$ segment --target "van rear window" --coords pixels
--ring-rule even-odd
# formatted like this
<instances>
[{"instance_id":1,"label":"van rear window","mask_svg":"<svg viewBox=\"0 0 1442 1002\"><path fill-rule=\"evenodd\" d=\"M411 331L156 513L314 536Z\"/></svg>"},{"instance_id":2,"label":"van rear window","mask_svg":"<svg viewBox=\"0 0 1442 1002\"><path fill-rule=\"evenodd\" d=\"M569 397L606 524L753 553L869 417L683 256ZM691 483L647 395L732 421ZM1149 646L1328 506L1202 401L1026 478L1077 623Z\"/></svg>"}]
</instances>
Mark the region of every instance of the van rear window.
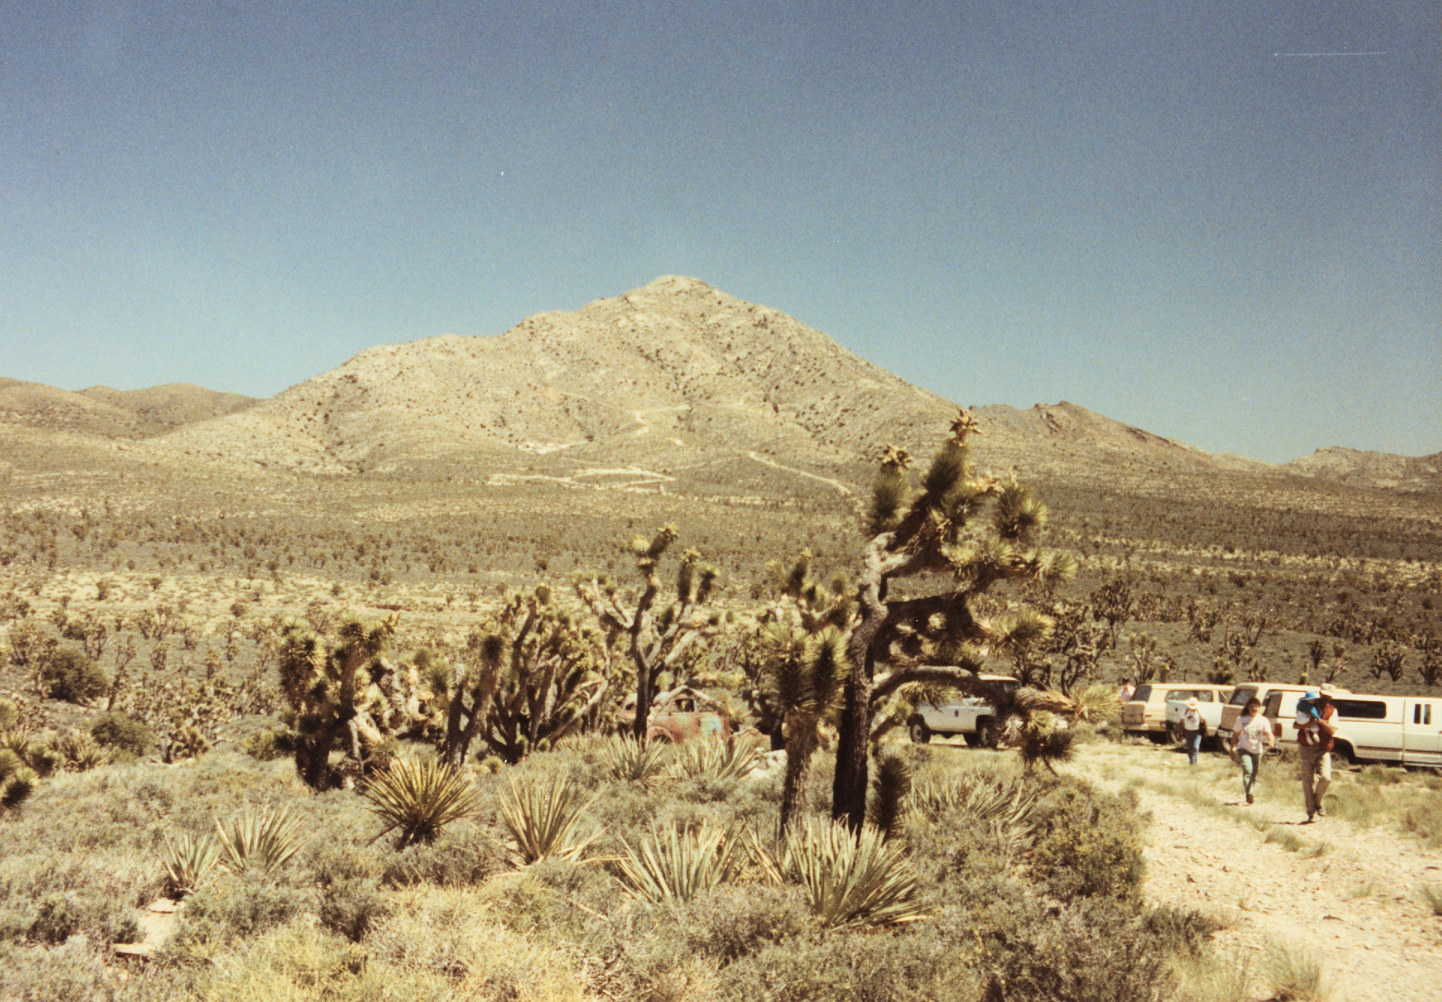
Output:
<instances>
[{"instance_id":1,"label":"van rear window","mask_svg":"<svg viewBox=\"0 0 1442 1002\"><path fill-rule=\"evenodd\" d=\"M1361 719L1385 719L1387 715L1387 708L1385 702L1378 700L1352 699L1334 699L1333 702L1337 715L1344 718Z\"/></svg>"}]
</instances>

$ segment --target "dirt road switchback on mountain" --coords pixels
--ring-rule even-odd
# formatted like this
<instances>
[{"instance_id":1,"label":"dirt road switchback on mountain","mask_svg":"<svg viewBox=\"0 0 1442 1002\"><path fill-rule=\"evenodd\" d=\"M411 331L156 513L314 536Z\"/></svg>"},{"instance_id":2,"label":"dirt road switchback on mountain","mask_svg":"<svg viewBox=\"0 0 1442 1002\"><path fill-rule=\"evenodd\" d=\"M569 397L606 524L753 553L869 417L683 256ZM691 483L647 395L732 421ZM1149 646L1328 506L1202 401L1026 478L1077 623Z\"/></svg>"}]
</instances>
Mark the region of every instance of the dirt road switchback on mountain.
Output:
<instances>
[{"instance_id":1,"label":"dirt road switchback on mountain","mask_svg":"<svg viewBox=\"0 0 1442 1002\"><path fill-rule=\"evenodd\" d=\"M1256 805L1245 805L1236 768L1222 755L1209 756L1192 768L1179 750L1142 745L1089 744L1063 769L1113 791L1134 788L1150 821L1146 834L1147 877L1144 891L1149 902L1196 909L1226 924L1214 939L1218 952L1260 971L1279 949L1295 958L1313 959L1321 966L1327 1002L1431 1002L1442 997L1442 921L1424 894L1425 887L1442 892L1442 852L1384 822L1362 826L1332 815L1307 826L1294 765L1271 759L1264 763ZM1339 769L1332 789L1342 795L1358 773Z\"/></svg>"}]
</instances>

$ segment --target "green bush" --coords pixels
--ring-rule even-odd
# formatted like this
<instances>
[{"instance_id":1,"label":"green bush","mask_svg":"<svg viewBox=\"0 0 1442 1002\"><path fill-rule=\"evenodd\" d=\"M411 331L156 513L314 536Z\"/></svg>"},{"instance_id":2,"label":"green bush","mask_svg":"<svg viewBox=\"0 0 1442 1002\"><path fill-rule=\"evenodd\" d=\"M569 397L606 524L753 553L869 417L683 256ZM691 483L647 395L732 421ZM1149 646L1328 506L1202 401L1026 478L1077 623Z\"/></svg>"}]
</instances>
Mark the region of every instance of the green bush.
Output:
<instances>
[{"instance_id":1,"label":"green bush","mask_svg":"<svg viewBox=\"0 0 1442 1002\"><path fill-rule=\"evenodd\" d=\"M362 940L378 920L386 913L387 905L378 883L381 872L380 864L371 853L341 846L332 846L322 851L315 861L315 875L320 894L318 917L322 927L353 942Z\"/></svg>"},{"instance_id":2,"label":"green bush","mask_svg":"<svg viewBox=\"0 0 1442 1002\"><path fill-rule=\"evenodd\" d=\"M1075 897L1112 897L1133 901L1139 899L1144 870L1140 825L1137 821L1134 793L1128 791L1131 801L1098 792L1070 778L1056 781L1037 806L1040 819L1031 861L1033 874L1056 900L1068 901Z\"/></svg>"},{"instance_id":3,"label":"green bush","mask_svg":"<svg viewBox=\"0 0 1442 1002\"><path fill-rule=\"evenodd\" d=\"M984 928L971 927L983 947L978 963L987 976L989 997L1005 998L1007 1002L1156 1002L1171 998L1174 980L1168 968L1169 955L1141 921L1130 904L1107 898L1078 899L1056 906L1030 898L998 901L986 915Z\"/></svg>"},{"instance_id":4,"label":"green bush","mask_svg":"<svg viewBox=\"0 0 1442 1002\"><path fill-rule=\"evenodd\" d=\"M149 754L155 746L154 732L146 725L118 712L107 712L91 723L89 732L96 742L102 746L122 752L138 758Z\"/></svg>"},{"instance_id":5,"label":"green bush","mask_svg":"<svg viewBox=\"0 0 1442 1002\"><path fill-rule=\"evenodd\" d=\"M261 880L221 873L188 897L178 940L184 945L199 940L219 942L250 938L261 932L284 923L313 906L304 893L296 888L268 883Z\"/></svg>"},{"instance_id":6,"label":"green bush","mask_svg":"<svg viewBox=\"0 0 1442 1002\"><path fill-rule=\"evenodd\" d=\"M506 869L505 853L496 842L483 836L473 828L454 834L447 834L430 845L418 844L388 855L380 876L381 882L390 887L406 887L421 884L456 887L478 884L489 877Z\"/></svg>"},{"instance_id":7,"label":"green bush","mask_svg":"<svg viewBox=\"0 0 1442 1002\"><path fill-rule=\"evenodd\" d=\"M83 705L105 693L109 686L103 672L97 664L80 651L72 648L60 648L47 658L41 666L39 674L40 688L47 697Z\"/></svg>"}]
</instances>

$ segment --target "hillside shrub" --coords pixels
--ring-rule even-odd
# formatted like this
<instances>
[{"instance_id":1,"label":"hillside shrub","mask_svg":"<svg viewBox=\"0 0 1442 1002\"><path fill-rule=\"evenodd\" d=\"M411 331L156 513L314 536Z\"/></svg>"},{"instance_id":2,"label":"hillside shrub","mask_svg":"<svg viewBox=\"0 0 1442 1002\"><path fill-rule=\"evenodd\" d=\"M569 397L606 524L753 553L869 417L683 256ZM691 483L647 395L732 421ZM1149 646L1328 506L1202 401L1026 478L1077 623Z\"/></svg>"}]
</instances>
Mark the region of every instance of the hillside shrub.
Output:
<instances>
[{"instance_id":1,"label":"hillside shrub","mask_svg":"<svg viewBox=\"0 0 1442 1002\"><path fill-rule=\"evenodd\" d=\"M1040 824L1031 860L1032 872L1052 897L1065 902L1077 897L1111 897L1132 902L1139 901L1144 870L1141 833L1136 816L1135 795L1129 792L1130 800L1094 791L1072 778L1059 779L1039 803Z\"/></svg>"},{"instance_id":2,"label":"hillside shrub","mask_svg":"<svg viewBox=\"0 0 1442 1002\"><path fill-rule=\"evenodd\" d=\"M40 690L46 697L83 705L105 693L109 686L103 672L97 664L82 652L72 648L60 648L47 658L40 667L38 674Z\"/></svg>"},{"instance_id":3,"label":"hillside shrub","mask_svg":"<svg viewBox=\"0 0 1442 1002\"><path fill-rule=\"evenodd\" d=\"M149 726L120 712L107 712L91 723L88 733L102 746L135 758L144 757L155 748L155 735Z\"/></svg>"}]
</instances>

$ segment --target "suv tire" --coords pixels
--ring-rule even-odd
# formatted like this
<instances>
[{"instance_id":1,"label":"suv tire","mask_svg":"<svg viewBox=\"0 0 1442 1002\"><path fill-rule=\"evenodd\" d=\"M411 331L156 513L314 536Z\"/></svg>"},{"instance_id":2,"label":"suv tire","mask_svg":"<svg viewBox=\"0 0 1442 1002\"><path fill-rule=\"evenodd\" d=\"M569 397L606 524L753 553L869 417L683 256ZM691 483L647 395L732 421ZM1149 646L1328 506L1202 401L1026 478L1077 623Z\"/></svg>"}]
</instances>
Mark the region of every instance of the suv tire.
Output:
<instances>
[{"instance_id":1,"label":"suv tire","mask_svg":"<svg viewBox=\"0 0 1442 1002\"><path fill-rule=\"evenodd\" d=\"M908 729L910 738L913 743L920 744L924 744L929 743L931 736L931 732L925 722L919 718L913 720L910 724Z\"/></svg>"}]
</instances>

